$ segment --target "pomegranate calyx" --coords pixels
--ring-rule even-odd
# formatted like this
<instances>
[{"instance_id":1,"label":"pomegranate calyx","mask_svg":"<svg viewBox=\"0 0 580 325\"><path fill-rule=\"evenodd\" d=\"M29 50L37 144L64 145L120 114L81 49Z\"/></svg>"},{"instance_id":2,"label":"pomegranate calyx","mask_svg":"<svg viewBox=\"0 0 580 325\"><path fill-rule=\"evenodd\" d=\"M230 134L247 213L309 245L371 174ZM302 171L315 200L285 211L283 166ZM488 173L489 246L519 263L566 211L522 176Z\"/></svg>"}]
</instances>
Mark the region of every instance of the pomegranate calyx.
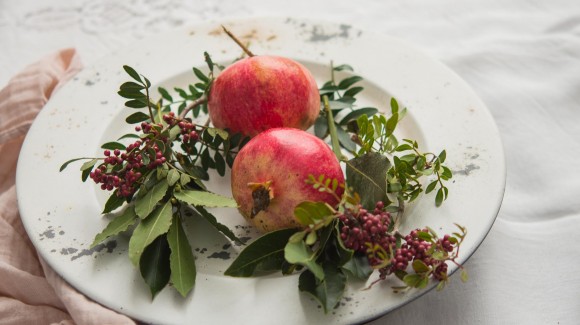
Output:
<instances>
[{"instance_id":1,"label":"pomegranate calyx","mask_svg":"<svg viewBox=\"0 0 580 325\"><path fill-rule=\"evenodd\" d=\"M271 186L272 181L267 181L260 183L248 183L248 187L252 190L253 205L250 217L253 218L261 211L265 211L270 204L271 199L273 199L274 195Z\"/></svg>"}]
</instances>

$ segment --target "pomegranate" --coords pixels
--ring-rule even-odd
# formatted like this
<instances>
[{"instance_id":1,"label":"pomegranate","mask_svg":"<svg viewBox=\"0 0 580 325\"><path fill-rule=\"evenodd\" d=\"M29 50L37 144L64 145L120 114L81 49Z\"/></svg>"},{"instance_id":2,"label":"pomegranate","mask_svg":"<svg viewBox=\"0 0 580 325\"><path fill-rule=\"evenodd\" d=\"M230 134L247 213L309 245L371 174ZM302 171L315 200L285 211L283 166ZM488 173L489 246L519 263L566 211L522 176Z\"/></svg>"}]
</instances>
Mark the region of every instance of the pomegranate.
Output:
<instances>
[{"instance_id":1,"label":"pomegranate","mask_svg":"<svg viewBox=\"0 0 580 325\"><path fill-rule=\"evenodd\" d=\"M320 100L318 88L312 75L303 65L291 59L275 56L252 56L236 62L224 70L213 82L208 98L208 108L211 121L215 127L229 130L249 136L253 136L268 129L278 127L290 127L305 130L313 124L320 111Z\"/></svg>"},{"instance_id":2,"label":"pomegranate","mask_svg":"<svg viewBox=\"0 0 580 325\"><path fill-rule=\"evenodd\" d=\"M344 177L338 160L327 144L313 135L301 130L289 128L274 128L259 134L247 143L240 151L236 157L232 168L231 178L232 194L239 206L240 213L261 231L266 232L284 228L299 227L300 225L294 216L294 208L303 201L322 201L334 206L339 203L335 197L328 193L320 192L305 182L310 174L317 178L321 175L331 179L335 179L340 183L344 183ZM340 197L344 190L339 187L336 194Z\"/></svg>"}]
</instances>

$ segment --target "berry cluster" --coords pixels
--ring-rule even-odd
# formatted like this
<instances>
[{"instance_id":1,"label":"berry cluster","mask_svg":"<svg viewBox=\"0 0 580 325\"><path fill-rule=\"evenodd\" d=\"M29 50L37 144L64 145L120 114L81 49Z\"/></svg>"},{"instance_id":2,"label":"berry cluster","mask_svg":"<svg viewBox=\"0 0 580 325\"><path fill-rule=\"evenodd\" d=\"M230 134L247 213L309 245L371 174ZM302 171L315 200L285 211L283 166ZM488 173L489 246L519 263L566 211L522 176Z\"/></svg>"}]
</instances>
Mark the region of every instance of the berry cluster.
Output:
<instances>
[{"instance_id":1,"label":"berry cluster","mask_svg":"<svg viewBox=\"0 0 580 325\"><path fill-rule=\"evenodd\" d=\"M101 185L101 189L110 191L118 188L117 195L121 197L129 197L133 195L137 187L137 181L141 178L144 165L143 160L141 146L143 142L137 141L126 147L126 151L122 152L118 149L114 150L112 154L110 150L104 150L104 162L88 175L96 183Z\"/></svg>"},{"instance_id":2,"label":"berry cluster","mask_svg":"<svg viewBox=\"0 0 580 325\"><path fill-rule=\"evenodd\" d=\"M117 190L117 195L121 197L130 197L134 194L138 187L140 179L147 170L152 170L166 163L167 159L160 145L162 143L167 145L168 141L167 137L162 135L163 125L159 123L153 123L143 122L134 128L138 132L142 131L144 135L143 140L139 140L127 146L123 151L116 149L112 152L109 150L105 150L103 163L99 165L96 169L89 174L90 178L96 183L101 185L101 189L110 191ZM171 126L182 122L177 122L173 112L163 116L164 121Z\"/></svg>"},{"instance_id":3,"label":"berry cluster","mask_svg":"<svg viewBox=\"0 0 580 325\"><path fill-rule=\"evenodd\" d=\"M379 201L372 213L359 206L357 209L348 209L338 217L341 222L340 235L345 247L366 255L371 266L379 271L381 280L398 271L406 271L410 263L416 260L421 260L431 271L431 276L440 281L447 278L447 258L434 258L433 254L437 251L449 254L457 248L457 241L451 242L449 234L440 239L429 235L430 241L424 239L419 233L430 233L428 229L414 230L404 237L389 233L389 227L392 221L389 213L383 210L385 205ZM400 242L397 246L397 236L399 236Z\"/></svg>"},{"instance_id":4,"label":"berry cluster","mask_svg":"<svg viewBox=\"0 0 580 325\"><path fill-rule=\"evenodd\" d=\"M377 245L386 249L395 244L395 237L388 235L389 226L391 222L391 215L387 212L383 211L384 205L382 202L378 202L373 212L373 214L360 206L356 209L348 209L338 217L342 224L340 236L346 247L358 252L366 254L369 246L375 247ZM373 267L383 262L378 260L373 256L369 256L369 261Z\"/></svg>"},{"instance_id":5,"label":"berry cluster","mask_svg":"<svg viewBox=\"0 0 580 325\"><path fill-rule=\"evenodd\" d=\"M428 233L429 229L417 229L412 231L404 237L404 240L400 247L395 250L389 267L380 269L380 274L383 279L389 274L399 271L405 271L409 263L416 260L421 260L427 267L431 267L434 270L432 274L435 279L442 280L446 278L447 274L447 265L444 260L436 259L432 256L435 249L449 253L453 251L456 247L450 241L450 236L446 235L432 243L420 238L419 232Z\"/></svg>"}]
</instances>

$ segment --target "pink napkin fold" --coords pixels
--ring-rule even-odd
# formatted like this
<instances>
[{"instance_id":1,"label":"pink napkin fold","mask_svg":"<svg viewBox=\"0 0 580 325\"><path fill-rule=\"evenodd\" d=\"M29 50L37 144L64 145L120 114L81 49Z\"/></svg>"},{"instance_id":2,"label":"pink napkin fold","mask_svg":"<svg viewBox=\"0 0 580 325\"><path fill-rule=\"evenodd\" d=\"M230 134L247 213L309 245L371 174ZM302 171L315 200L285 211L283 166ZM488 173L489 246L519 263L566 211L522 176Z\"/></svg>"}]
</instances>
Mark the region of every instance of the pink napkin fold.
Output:
<instances>
[{"instance_id":1,"label":"pink napkin fold","mask_svg":"<svg viewBox=\"0 0 580 325\"><path fill-rule=\"evenodd\" d=\"M15 182L16 163L24 137L34 119L53 93L72 76L81 69L81 64L75 49L65 49L47 57L27 68L11 80L5 88L0 91L0 316L0 324L136 324L131 319L108 309L90 300L71 287L40 258L26 233L20 218L17 205Z\"/></svg>"}]
</instances>

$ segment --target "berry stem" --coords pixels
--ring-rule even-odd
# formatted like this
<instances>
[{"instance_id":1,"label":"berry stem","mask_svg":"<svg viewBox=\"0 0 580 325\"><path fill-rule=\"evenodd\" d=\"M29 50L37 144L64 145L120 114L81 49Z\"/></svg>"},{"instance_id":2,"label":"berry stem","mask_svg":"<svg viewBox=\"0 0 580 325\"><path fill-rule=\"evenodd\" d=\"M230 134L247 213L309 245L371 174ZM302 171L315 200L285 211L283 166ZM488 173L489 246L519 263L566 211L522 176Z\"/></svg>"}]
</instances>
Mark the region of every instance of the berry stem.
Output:
<instances>
[{"instance_id":1,"label":"berry stem","mask_svg":"<svg viewBox=\"0 0 580 325\"><path fill-rule=\"evenodd\" d=\"M152 111L151 104L150 100L149 87L145 87L146 96L147 102L147 106L150 118L152 123L155 121L153 112Z\"/></svg>"},{"instance_id":2,"label":"berry stem","mask_svg":"<svg viewBox=\"0 0 580 325\"><path fill-rule=\"evenodd\" d=\"M204 94L199 98L194 101L187 107L182 111L178 117L178 119L183 120L186 114L193 109L198 106L203 104L207 103L208 99L206 95Z\"/></svg>"},{"instance_id":3,"label":"berry stem","mask_svg":"<svg viewBox=\"0 0 580 325\"><path fill-rule=\"evenodd\" d=\"M224 26L222 25L221 27L228 36L237 43L237 44L247 55L251 57L255 56L239 39Z\"/></svg>"}]
</instances>

